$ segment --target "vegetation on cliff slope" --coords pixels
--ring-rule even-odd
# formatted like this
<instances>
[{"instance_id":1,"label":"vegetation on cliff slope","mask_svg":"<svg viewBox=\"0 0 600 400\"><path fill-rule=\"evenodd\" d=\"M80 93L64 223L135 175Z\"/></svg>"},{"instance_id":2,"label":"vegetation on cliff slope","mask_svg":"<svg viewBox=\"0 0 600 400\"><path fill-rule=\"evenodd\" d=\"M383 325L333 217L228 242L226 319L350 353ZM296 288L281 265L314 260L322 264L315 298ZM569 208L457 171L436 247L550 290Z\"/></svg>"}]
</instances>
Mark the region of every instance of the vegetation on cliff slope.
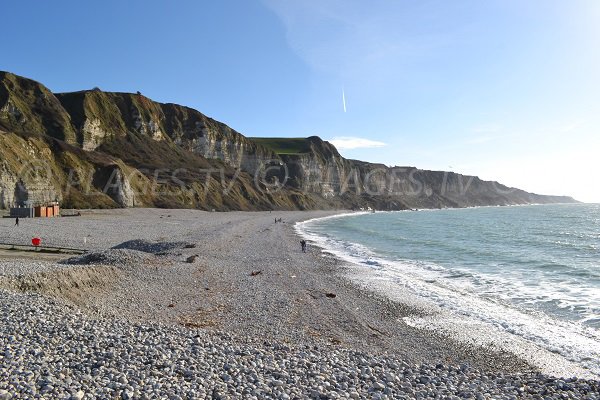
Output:
<instances>
[{"instance_id":1,"label":"vegetation on cliff slope","mask_svg":"<svg viewBox=\"0 0 600 400\"><path fill-rule=\"evenodd\" d=\"M54 94L40 83L5 72L0 73L0 208L31 201L62 200L65 207L118 207L147 206L234 210L298 209L371 207L392 210L421 207L452 207L574 201L566 197L541 196L471 177L440 171L425 171L410 167L389 168L383 165L344 159L333 145L315 136L304 138L247 138L230 127L188 107L156 102L140 94L104 92L98 89L70 93Z\"/></svg>"},{"instance_id":2,"label":"vegetation on cliff slope","mask_svg":"<svg viewBox=\"0 0 600 400\"><path fill-rule=\"evenodd\" d=\"M274 138L254 137L249 138L256 143L273 150L277 155L286 154L296 154L307 153L311 151L310 142L307 138Z\"/></svg>"}]
</instances>

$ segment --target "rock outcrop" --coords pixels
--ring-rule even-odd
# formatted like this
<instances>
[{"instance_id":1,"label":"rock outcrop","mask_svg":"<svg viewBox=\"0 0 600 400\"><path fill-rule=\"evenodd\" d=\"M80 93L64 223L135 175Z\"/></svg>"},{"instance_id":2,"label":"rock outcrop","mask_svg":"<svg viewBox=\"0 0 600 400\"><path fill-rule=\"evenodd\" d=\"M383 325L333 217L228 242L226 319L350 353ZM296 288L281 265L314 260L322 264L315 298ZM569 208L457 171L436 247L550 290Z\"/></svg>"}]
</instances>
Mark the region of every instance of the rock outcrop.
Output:
<instances>
[{"instance_id":1,"label":"rock outcrop","mask_svg":"<svg viewBox=\"0 0 600 400\"><path fill-rule=\"evenodd\" d=\"M58 200L66 207L133 207L138 206L183 207L222 210L298 209L371 207L394 210L410 208L456 207L556 202L573 202L572 198L536 195L470 176L440 171L426 171L411 167L393 167L346 159L331 144L316 137L294 139L248 138L224 124L188 107L155 102L141 94L103 92L98 89L69 93L54 94L40 83L6 72L0 72L0 209L28 201L39 202Z\"/></svg>"}]
</instances>

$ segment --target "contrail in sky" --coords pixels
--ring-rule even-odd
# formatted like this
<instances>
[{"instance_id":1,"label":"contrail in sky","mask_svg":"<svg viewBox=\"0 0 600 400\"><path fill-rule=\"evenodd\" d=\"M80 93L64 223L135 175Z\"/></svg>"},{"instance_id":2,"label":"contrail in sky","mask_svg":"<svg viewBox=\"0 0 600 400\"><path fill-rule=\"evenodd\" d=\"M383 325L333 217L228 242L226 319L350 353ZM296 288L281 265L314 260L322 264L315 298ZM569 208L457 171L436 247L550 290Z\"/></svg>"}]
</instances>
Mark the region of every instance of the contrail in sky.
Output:
<instances>
[{"instance_id":1,"label":"contrail in sky","mask_svg":"<svg viewBox=\"0 0 600 400\"><path fill-rule=\"evenodd\" d=\"M342 93L343 107L345 113L346 111L346 104L344 88L342 88Z\"/></svg>"}]
</instances>

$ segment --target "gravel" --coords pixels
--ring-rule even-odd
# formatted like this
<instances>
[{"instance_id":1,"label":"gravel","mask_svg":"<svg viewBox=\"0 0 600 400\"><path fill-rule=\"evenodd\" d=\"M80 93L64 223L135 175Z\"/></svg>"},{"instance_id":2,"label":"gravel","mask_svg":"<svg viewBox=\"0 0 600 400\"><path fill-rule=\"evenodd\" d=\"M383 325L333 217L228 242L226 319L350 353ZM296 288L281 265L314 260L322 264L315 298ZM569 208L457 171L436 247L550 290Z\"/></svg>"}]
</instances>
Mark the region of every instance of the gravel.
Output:
<instances>
[{"instance_id":1,"label":"gravel","mask_svg":"<svg viewBox=\"0 0 600 400\"><path fill-rule=\"evenodd\" d=\"M168 398L173 399L196 398L369 398L373 399L432 398L462 399L467 398L490 399L600 399L599 381L553 378L538 374L521 374L485 373L464 365L439 364L435 365L412 365L393 355L376 355L329 346L293 346L271 341L249 345L230 334L149 323L140 324L114 319L92 319L66 304L34 294L19 294L0 290L0 345L3 350L0 366L0 399L41 397L66 399L103 398Z\"/></svg>"},{"instance_id":2,"label":"gravel","mask_svg":"<svg viewBox=\"0 0 600 400\"><path fill-rule=\"evenodd\" d=\"M130 240L113 247L113 249L126 249L138 251L152 254L165 255L175 249L194 248L196 244L189 242L153 242L145 240L136 239L134 240Z\"/></svg>"},{"instance_id":3,"label":"gravel","mask_svg":"<svg viewBox=\"0 0 600 400\"><path fill-rule=\"evenodd\" d=\"M118 398L371 398L518 399L577 398L600 399L598 381L544 376L515 355L462 344L428 331L417 330L402 323L404 317L424 312L358 288L340 273L340 262L311 247L303 254L290 222L327 213L210 213L188 210L116 210L87 213L77 218L25 220L17 229L0 219L0 228L10 243L27 242L32 235L41 236L46 244L88 249L89 253L58 263L29 260L0 261L0 287L4 277L21 276L19 284L36 275L28 288L38 286L55 297L0 289L0 399L37 397L67 399ZM273 224L273 218L284 216L284 223ZM60 282L67 281L70 286L66 292Z\"/></svg>"},{"instance_id":4,"label":"gravel","mask_svg":"<svg viewBox=\"0 0 600 400\"><path fill-rule=\"evenodd\" d=\"M0 277L5 276L21 276L36 273L45 272L49 272L68 268L68 266L61 265L53 262L49 262L28 260L14 260L8 261L4 260L0 260Z\"/></svg>"},{"instance_id":5,"label":"gravel","mask_svg":"<svg viewBox=\"0 0 600 400\"><path fill-rule=\"evenodd\" d=\"M127 268L147 263L154 259L154 257L145 252L135 250L112 249L87 253L82 255L69 258L61 262L62 264L79 265L109 265Z\"/></svg>"}]
</instances>

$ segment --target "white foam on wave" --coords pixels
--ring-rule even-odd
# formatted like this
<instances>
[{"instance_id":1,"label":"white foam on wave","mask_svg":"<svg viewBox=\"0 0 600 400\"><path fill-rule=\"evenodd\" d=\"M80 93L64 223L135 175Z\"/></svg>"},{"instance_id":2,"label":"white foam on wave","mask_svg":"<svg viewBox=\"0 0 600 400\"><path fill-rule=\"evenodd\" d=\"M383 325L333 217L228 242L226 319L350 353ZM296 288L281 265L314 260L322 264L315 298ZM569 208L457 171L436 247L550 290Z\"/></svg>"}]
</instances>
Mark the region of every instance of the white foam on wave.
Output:
<instances>
[{"instance_id":1,"label":"white foam on wave","mask_svg":"<svg viewBox=\"0 0 600 400\"><path fill-rule=\"evenodd\" d=\"M385 295L397 301L427 310L427 316L406 317L403 322L417 328L437 331L460 341L512 353L541 369L544 373L564 377L577 376L597 379L600 375L600 367L597 362L600 357L600 331L583 325L555 319L541 312L519 309L506 298L499 297L496 293L476 294L470 280L460 278L460 271L452 270L456 279L447 277L449 271L439 265L408 261L391 261L379 257L366 247L356 243L345 242L319 233L314 227L323 217L299 223L295 226L298 233L318 246L348 263L349 277L369 289ZM333 216L326 219L361 215L366 213L354 213ZM495 284L515 284L511 281L498 279Z\"/></svg>"}]
</instances>

